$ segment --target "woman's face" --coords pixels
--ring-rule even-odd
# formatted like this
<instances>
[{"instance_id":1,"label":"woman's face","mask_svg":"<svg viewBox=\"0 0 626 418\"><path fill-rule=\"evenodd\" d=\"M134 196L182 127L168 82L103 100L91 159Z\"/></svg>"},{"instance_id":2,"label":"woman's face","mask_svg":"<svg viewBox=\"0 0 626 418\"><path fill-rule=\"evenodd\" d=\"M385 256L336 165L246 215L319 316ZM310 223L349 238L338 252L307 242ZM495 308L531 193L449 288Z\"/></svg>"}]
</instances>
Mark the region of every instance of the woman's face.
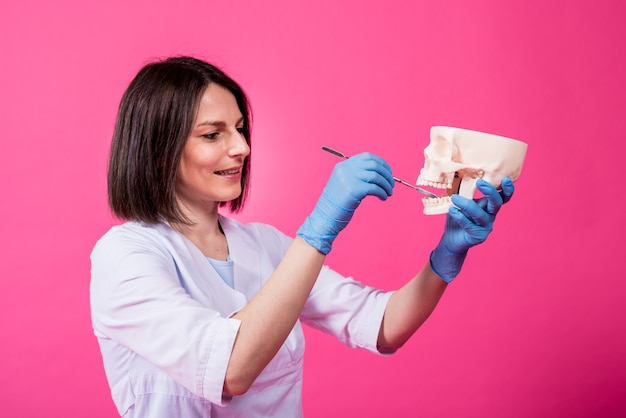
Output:
<instances>
[{"instance_id":1,"label":"woman's face","mask_svg":"<svg viewBox=\"0 0 626 418\"><path fill-rule=\"evenodd\" d=\"M243 134L243 118L233 93L214 83L207 87L201 99L191 132L184 147L176 178L176 192L179 203L184 211L197 211L216 210L218 203L233 200L241 194L241 178L244 161L251 151Z\"/></svg>"}]
</instances>

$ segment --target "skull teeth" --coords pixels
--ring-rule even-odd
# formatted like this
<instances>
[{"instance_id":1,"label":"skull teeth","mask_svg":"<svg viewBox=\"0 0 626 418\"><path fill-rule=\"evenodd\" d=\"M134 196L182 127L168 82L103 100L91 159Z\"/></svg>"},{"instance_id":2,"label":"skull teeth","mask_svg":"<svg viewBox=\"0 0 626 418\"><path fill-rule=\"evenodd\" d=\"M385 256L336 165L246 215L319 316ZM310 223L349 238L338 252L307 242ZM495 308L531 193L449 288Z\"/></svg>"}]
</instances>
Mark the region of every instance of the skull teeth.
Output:
<instances>
[{"instance_id":1,"label":"skull teeth","mask_svg":"<svg viewBox=\"0 0 626 418\"><path fill-rule=\"evenodd\" d=\"M423 213L427 215L445 214L452 205L452 202L449 196L444 196L436 198L423 198L422 201L424 208Z\"/></svg>"},{"instance_id":2,"label":"skull teeth","mask_svg":"<svg viewBox=\"0 0 626 418\"><path fill-rule=\"evenodd\" d=\"M450 196L442 196L441 197L433 198L425 197L421 200L425 206L427 205L431 205L429 206L444 204L451 203L451 201Z\"/></svg>"},{"instance_id":3,"label":"skull teeth","mask_svg":"<svg viewBox=\"0 0 626 418\"><path fill-rule=\"evenodd\" d=\"M418 186L427 186L440 189L448 189L452 188L452 182L447 182L447 183L432 181L424 179L418 178L417 183Z\"/></svg>"}]
</instances>

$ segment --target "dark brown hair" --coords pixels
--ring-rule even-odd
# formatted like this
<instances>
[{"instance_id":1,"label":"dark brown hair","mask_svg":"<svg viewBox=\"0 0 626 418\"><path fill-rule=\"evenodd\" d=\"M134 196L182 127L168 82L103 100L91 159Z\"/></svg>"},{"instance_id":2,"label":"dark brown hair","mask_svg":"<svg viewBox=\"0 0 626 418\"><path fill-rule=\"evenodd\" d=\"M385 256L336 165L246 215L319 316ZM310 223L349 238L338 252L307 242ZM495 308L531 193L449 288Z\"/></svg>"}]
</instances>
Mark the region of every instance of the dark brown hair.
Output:
<instances>
[{"instance_id":1,"label":"dark brown hair","mask_svg":"<svg viewBox=\"0 0 626 418\"><path fill-rule=\"evenodd\" d=\"M190 133L202 95L209 84L214 83L227 89L233 94L243 117L243 134L250 147L251 112L248 100L242 88L233 80L217 67L193 57L175 57L148 64L141 69L132 81L123 96L120 104L111 147L108 172L108 188L109 206L118 218L152 223L163 221L190 224L178 206L175 193L176 174L184 146ZM227 206L233 213L242 210L249 191L250 167L250 155L244 161L241 180L242 192L239 197L228 202L220 202L220 206Z\"/></svg>"}]
</instances>

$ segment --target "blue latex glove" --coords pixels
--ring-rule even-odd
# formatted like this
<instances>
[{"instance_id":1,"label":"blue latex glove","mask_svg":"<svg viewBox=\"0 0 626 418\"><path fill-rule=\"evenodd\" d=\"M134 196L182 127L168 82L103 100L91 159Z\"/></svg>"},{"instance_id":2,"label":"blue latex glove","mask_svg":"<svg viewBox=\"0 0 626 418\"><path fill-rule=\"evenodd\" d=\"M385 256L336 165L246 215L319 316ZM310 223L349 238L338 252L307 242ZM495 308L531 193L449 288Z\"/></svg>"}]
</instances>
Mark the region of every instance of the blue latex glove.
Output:
<instances>
[{"instance_id":1,"label":"blue latex glove","mask_svg":"<svg viewBox=\"0 0 626 418\"><path fill-rule=\"evenodd\" d=\"M340 231L346 227L360 203L367 195L373 195L384 201L391 195L395 183L389 166L383 159L370 153L361 153L336 164L330 177L314 209L297 232L297 235L324 254L330 252L334 240Z\"/></svg>"},{"instance_id":2,"label":"blue latex glove","mask_svg":"<svg viewBox=\"0 0 626 418\"><path fill-rule=\"evenodd\" d=\"M509 201L514 192L514 185L510 178L506 177L501 182L502 191L498 192L494 186L484 180L480 179L475 183L484 196L476 201L457 195L451 197L454 206L450 208L447 215L444 233L438 245L432 252L430 256L430 263L433 270L448 283L456 277L460 271L468 250L472 247L485 241L487 237L492 230L496 215L503 204Z\"/></svg>"}]
</instances>

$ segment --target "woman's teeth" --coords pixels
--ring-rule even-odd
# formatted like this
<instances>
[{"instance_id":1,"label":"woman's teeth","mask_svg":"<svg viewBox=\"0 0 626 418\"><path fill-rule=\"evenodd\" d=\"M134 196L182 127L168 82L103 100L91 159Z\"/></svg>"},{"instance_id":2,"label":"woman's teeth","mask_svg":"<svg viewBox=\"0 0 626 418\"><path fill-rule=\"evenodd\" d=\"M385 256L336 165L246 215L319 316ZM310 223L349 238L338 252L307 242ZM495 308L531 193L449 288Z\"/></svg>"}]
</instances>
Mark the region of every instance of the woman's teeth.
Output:
<instances>
[{"instance_id":1,"label":"woman's teeth","mask_svg":"<svg viewBox=\"0 0 626 418\"><path fill-rule=\"evenodd\" d=\"M237 174L239 171L239 169L233 169L231 170L217 171L216 174L221 175L230 175Z\"/></svg>"}]
</instances>

